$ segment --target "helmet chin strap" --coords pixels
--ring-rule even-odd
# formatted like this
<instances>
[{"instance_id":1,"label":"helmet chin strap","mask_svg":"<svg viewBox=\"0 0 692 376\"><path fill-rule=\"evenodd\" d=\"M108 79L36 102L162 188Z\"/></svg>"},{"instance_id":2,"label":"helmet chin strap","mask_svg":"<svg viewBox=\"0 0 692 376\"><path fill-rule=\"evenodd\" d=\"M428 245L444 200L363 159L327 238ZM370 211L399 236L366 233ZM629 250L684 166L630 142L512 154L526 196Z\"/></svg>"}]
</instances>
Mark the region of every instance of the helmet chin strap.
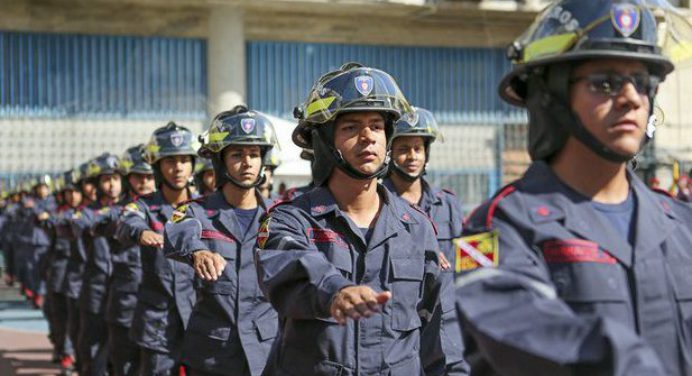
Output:
<instances>
[{"instance_id":1,"label":"helmet chin strap","mask_svg":"<svg viewBox=\"0 0 692 376\"><path fill-rule=\"evenodd\" d=\"M264 183L266 177L264 173L264 167L261 167L259 174L255 181L252 183L246 184L248 183L243 183L234 178L226 171L223 175L226 180L232 184L242 189L250 189L255 188L259 186Z\"/></svg>"},{"instance_id":2,"label":"helmet chin strap","mask_svg":"<svg viewBox=\"0 0 692 376\"><path fill-rule=\"evenodd\" d=\"M403 168L396 163L397 162L392 161L391 163L391 167L392 169L399 177L408 182L414 182L423 176L426 172L426 168L424 167L422 171L419 173L415 175L410 174L406 172ZM426 166L427 168L427 164L426 162Z\"/></svg>"},{"instance_id":3,"label":"helmet chin strap","mask_svg":"<svg viewBox=\"0 0 692 376\"><path fill-rule=\"evenodd\" d=\"M343 171L349 176L355 179L360 180L370 180L374 178L379 178L385 176L391 159L389 152L387 152L384 162L381 165L375 172L368 174L362 172L356 169L344 159L342 154L339 150L334 147L330 146L337 167Z\"/></svg>"}]
</instances>

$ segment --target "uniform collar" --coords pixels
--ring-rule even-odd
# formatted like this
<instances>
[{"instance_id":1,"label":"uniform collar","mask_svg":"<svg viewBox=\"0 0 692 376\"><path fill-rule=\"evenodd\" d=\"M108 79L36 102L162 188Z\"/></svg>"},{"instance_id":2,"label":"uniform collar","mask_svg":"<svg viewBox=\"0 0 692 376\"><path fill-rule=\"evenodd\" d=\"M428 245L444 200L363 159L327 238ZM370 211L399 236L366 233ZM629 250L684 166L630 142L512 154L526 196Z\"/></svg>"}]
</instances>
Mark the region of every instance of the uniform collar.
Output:
<instances>
[{"instance_id":1,"label":"uniform collar","mask_svg":"<svg viewBox=\"0 0 692 376\"><path fill-rule=\"evenodd\" d=\"M254 238L257 233L242 233L241 228L232 206L226 200L221 190L218 190L206 197L205 211L211 221L219 225L224 229L226 233L241 242L250 237ZM267 210L267 202L261 194L256 188L255 193L258 203L259 209L255 215L254 221L259 222L259 220Z\"/></svg>"},{"instance_id":2,"label":"uniform collar","mask_svg":"<svg viewBox=\"0 0 692 376\"><path fill-rule=\"evenodd\" d=\"M571 231L586 239L594 241L628 267L632 265L635 256L633 252L636 248L638 258L662 243L677 227L674 216L666 198L662 196L658 201L658 195L653 193L628 169L627 173L631 188L636 200L635 212L636 230L634 249L624 237L614 229L611 223L603 216L595 212L591 200L576 194L560 180L544 161L533 162L522 181L522 190L532 194L532 198L524 202L531 218L535 223L542 223L564 219L564 225ZM557 191L562 194L553 194Z\"/></svg>"},{"instance_id":3,"label":"uniform collar","mask_svg":"<svg viewBox=\"0 0 692 376\"><path fill-rule=\"evenodd\" d=\"M431 185L422 177L420 179L422 186L422 193L420 202L416 204L423 208L427 212L428 207L434 205L438 205L442 204L441 194L443 193L441 189ZM390 192L399 197L401 196L398 192L391 178L388 176L382 180L382 185L387 188Z\"/></svg>"}]
</instances>

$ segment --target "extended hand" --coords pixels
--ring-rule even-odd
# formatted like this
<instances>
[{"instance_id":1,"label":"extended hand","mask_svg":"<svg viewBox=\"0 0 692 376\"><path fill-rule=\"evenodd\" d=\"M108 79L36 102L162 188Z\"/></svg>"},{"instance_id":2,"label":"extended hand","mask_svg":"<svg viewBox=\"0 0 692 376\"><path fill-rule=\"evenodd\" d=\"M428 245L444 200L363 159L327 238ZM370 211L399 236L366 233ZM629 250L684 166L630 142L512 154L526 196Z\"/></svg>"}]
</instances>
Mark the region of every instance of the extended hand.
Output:
<instances>
[{"instance_id":1,"label":"extended hand","mask_svg":"<svg viewBox=\"0 0 692 376\"><path fill-rule=\"evenodd\" d=\"M145 230L140 234L139 244L142 246L155 247L159 248L163 247L163 236L153 231Z\"/></svg>"},{"instance_id":2,"label":"extended hand","mask_svg":"<svg viewBox=\"0 0 692 376\"><path fill-rule=\"evenodd\" d=\"M337 293L332 302L330 310L331 315L340 325L344 325L348 318L358 320L363 317L370 317L380 311L380 306L385 304L392 297L391 292L384 292L378 293L367 286L350 286L342 289Z\"/></svg>"},{"instance_id":3,"label":"extended hand","mask_svg":"<svg viewBox=\"0 0 692 376\"><path fill-rule=\"evenodd\" d=\"M227 262L220 254L206 250L202 250L198 251L195 251L192 256L194 269L197 275L204 280L209 281L216 281L222 274Z\"/></svg>"}]
</instances>

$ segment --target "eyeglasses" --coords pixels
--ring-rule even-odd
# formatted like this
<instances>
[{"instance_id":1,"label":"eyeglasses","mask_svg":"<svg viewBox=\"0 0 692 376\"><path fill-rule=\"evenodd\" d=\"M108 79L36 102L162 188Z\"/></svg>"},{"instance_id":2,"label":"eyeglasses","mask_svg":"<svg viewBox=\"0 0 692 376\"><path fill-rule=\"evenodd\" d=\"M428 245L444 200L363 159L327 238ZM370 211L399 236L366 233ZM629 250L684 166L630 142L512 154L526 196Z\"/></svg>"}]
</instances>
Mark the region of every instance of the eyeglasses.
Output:
<instances>
[{"instance_id":1,"label":"eyeglasses","mask_svg":"<svg viewBox=\"0 0 692 376\"><path fill-rule=\"evenodd\" d=\"M653 76L649 74L635 74L630 76L613 73L595 73L589 75L571 78L569 82L572 84L581 81L587 81L589 90L594 93L600 94L611 97L615 97L619 95L627 82L632 83L639 94L648 95L652 89L657 87L661 80L657 76Z\"/></svg>"}]
</instances>

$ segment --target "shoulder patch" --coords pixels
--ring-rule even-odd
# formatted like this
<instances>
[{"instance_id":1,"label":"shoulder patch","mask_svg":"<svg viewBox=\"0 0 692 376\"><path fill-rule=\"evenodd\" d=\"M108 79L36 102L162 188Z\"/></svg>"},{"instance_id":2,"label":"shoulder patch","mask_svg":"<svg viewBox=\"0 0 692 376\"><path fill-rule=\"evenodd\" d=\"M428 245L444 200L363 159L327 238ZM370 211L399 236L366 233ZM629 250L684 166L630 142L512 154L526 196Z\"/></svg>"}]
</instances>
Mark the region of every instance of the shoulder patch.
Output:
<instances>
[{"instance_id":1,"label":"shoulder patch","mask_svg":"<svg viewBox=\"0 0 692 376\"><path fill-rule=\"evenodd\" d=\"M124 211L127 212L141 212L141 210L137 204L138 203L132 202L130 203L129 203L124 207Z\"/></svg>"},{"instance_id":2,"label":"shoulder patch","mask_svg":"<svg viewBox=\"0 0 692 376\"><path fill-rule=\"evenodd\" d=\"M177 207L171 216L171 220L174 224L179 222L186 217L186 213L188 205L186 204L182 204L178 206Z\"/></svg>"},{"instance_id":3,"label":"shoulder patch","mask_svg":"<svg viewBox=\"0 0 692 376\"><path fill-rule=\"evenodd\" d=\"M269 230L271 218L271 216L266 216L262 222L258 231L257 240L257 244L260 249L264 249L267 240L269 235Z\"/></svg>"},{"instance_id":4,"label":"shoulder patch","mask_svg":"<svg viewBox=\"0 0 692 376\"><path fill-rule=\"evenodd\" d=\"M482 267L496 267L499 263L499 232L496 230L458 238L453 240L455 246L456 260L455 271L458 273L469 271Z\"/></svg>"}]
</instances>

